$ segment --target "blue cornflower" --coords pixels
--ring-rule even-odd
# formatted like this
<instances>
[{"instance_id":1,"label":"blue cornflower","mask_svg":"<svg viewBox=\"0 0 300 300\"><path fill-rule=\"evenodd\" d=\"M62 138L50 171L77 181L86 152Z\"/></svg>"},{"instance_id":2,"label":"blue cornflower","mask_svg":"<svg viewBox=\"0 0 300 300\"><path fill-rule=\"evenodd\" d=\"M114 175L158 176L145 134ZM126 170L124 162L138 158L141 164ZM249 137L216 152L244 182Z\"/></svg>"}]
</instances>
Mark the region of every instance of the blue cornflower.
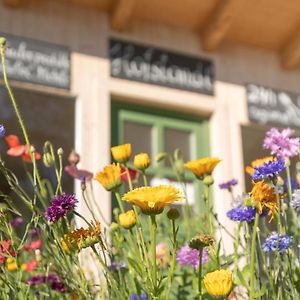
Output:
<instances>
[{"instance_id":1,"label":"blue cornflower","mask_svg":"<svg viewBox=\"0 0 300 300\"><path fill-rule=\"evenodd\" d=\"M276 232L277 233L273 233L267 237L265 241L262 246L264 252L279 251L279 253L281 253L289 248L292 241L292 237L285 234L280 234Z\"/></svg>"},{"instance_id":2,"label":"blue cornflower","mask_svg":"<svg viewBox=\"0 0 300 300\"><path fill-rule=\"evenodd\" d=\"M147 300L148 298L147 294L144 292L140 295L136 294L131 294L130 296L130 300Z\"/></svg>"},{"instance_id":3,"label":"blue cornflower","mask_svg":"<svg viewBox=\"0 0 300 300\"><path fill-rule=\"evenodd\" d=\"M5 132L6 134L5 128L3 124L0 124L0 138L5 136Z\"/></svg>"},{"instance_id":4,"label":"blue cornflower","mask_svg":"<svg viewBox=\"0 0 300 300\"><path fill-rule=\"evenodd\" d=\"M256 212L256 208L251 206L241 206L234 208L227 212L227 217L232 220L235 221L241 221L250 222L254 221Z\"/></svg>"},{"instance_id":5,"label":"blue cornflower","mask_svg":"<svg viewBox=\"0 0 300 300\"><path fill-rule=\"evenodd\" d=\"M233 186L237 185L238 181L236 179L232 179L228 181L223 183L219 184L219 188L221 189L225 189L230 190Z\"/></svg>"},{"instance_id":6,"label":"blue cornflower","mask_svg":"<svg viewBox=\"0 0 300 300\"><path fill-rule=\"evenodd\" d=\"M280 172L285 168L285 163L283 159L280 159L276 161L270 161L265 163L258 167L254 167L254 172L252 175L252 179L257 180L261 180L265 178L268 178L273 179Z\"/></svg>"}]
</instances>

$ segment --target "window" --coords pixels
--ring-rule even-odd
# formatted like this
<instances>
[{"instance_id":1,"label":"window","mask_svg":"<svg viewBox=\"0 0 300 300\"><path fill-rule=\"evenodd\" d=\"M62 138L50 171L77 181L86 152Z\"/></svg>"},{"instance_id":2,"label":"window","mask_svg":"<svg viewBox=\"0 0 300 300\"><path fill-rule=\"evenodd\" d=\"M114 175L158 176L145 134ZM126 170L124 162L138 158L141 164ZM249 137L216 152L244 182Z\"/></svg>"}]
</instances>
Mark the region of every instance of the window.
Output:
<instances>
[{"instance_id":1,"label":"window","mask_svg":"<svg viewBox=\"0 0 300 300\"><path fill-rule=\"evenodd\" d=\"M41 154L44 142L48 140L53 143L54 149L62 147L64 151L64 166L69 153L74 146L74 121L75 101L71 98L52 95L14 88L14 94L16 99L27 130L29 135L30 141ZM18 136L23 144L24 139L13 108L7 93L4 87L0 87L0 123L4 124L7 134L13 134ZM24 170L24 165L21 158L17 157L9 157L6 153L8 147L3 139L0 143L0 151L2 158L5 162L7 167L15 173L19 181L20 185L28 191L30 191L31 185L30 181ZM42 178L47 178L52 184L56 184L56 179L55 174L52 169L45 168L41 160L37 162ZM65 191L70 193L73 189L73 181L64 173L62 183ZM5 193L11 193L5 181L0 175L0 190ZM18 201L17 205L22 209L23 202ZM24 163L26 168L31 169L31 164Z\"/></svg>"},{"instance_id":2,"label":"window","mask_svg":"<svg viewBox=\"0 0 300 300\"><path fill-rule=\"evenodd\" d=\"M182 188L179 184L168 160L159 163L155 162L155 155L162 152L174 153L175 149L179 148L182 153L184 161L187 161L208 155L208 122L200 117L180 114L177 112L165 112L143 107L138 108L132 105L116 103L112 104L112 145L127 143L131 143L132 147L132 155L142 152L146 152L150 155L152 162L151 166L146 173L149 175L149 181L151 185L166 184L174 184ZM195 204L199 208L202 206L200 198L200 191L201 187L195 179L193 174L189 172L185 172L185 176L187 183L186 190L188 198L190 204Z\"/></svg>"}]
</instances>

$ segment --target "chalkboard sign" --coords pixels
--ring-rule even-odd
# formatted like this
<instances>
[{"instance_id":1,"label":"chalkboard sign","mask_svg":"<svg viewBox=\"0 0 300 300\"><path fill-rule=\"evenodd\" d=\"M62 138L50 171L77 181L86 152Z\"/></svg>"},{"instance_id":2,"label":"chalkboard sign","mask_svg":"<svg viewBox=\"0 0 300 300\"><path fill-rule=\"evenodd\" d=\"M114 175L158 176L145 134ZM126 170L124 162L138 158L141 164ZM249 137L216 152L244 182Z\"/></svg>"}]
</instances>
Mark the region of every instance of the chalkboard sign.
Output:
<instances>
[{"instance_id":1,"label":"chalkboard sign","mask_svg":"<svg viewBox=\"0 0 300 300\"><path fill-rule=\"evenodd\" d=\"M289 92L276 90L271 88L261 86L253 84L247 84L247 92L248 112L249 120L261 124L266 124L283 126L300 127L300 96Z\"/></svg>"},{"instance_id":2,"label":"chalkboard sign","mask_svg":"<svg viewBox=\"0 0 300 300\"><path fill-rule=\"evenodd\" d=\"M0 33L0 36L4 36L7 40L6 59L8 79L10 79L48 86L65 89L69 89L70 85L70 51L65 47L44 42ZM2 64L0 67L0 72L2 75Z\"/></svg>"},{"instance_id":3,"label":"chalkboard sign","mask_svg":"<svg viewBox=\"0 0 300 300\"><path fill-rule=\"evenodd\" d=\"M118 40L111 39L109 52L111 63L111 76L126 79L164 86L213 95L214 74L213 65L211 61L205 59L183 55L152 47L144 46Z\"/></svg>"}]
</instances>

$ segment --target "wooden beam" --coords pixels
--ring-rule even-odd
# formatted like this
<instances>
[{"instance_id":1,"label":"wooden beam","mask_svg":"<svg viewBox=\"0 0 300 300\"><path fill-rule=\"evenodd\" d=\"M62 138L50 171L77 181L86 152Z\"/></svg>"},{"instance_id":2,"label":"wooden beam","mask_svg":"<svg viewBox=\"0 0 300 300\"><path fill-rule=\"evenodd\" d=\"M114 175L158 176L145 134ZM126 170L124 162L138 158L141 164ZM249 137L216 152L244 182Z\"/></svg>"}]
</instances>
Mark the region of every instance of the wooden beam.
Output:
<instances>
[{"instance_id":1,"label":"wooden beam","mask_svg":"<svg viewBox=\"0 0 300 300\"><path fill-rule=\"evenodd\" d=\"M15 8L20 6L22 4L23 0L4 0L4 4L7 6Z\"/></svg>"},{"instance_id":2,"label":"wooden beam","mask_svg":"<svg viewBox=\"0 0 300 300\"><path fill-rule=\"evenodd\" d=\"M202 38L202 48L207 51L211 51L216 50L221 43L224 39L232 23L232 17L236 12L239 8L239 5L244 1L238 0L221 0L215 9L213 13L205 27L203 31Z\"/></svg>"},{"instance_id":3,"label":"wooden beam","mask_svg":"<svg viewBox=\"0 0 300 300\"><path fill-rule=\"evenodd\" d=\"M115 30L121 31L124 30L132 15L136 0L116 0L116 2L112 12L111 19L111 27Z\"/></svg>"},{"instance_id":4,"label":"wooden beam","mask_svg":"<svg viewBox=\"0 0 300 300\"><path fill-rule=\"evenodd\" d=\"M291 69L297 67L300 63L300 26L289 39L285 44L281 51L281 55L280 60L281 58L281 64L282 68L287 69Z\"/></svg>"}]
</instances>

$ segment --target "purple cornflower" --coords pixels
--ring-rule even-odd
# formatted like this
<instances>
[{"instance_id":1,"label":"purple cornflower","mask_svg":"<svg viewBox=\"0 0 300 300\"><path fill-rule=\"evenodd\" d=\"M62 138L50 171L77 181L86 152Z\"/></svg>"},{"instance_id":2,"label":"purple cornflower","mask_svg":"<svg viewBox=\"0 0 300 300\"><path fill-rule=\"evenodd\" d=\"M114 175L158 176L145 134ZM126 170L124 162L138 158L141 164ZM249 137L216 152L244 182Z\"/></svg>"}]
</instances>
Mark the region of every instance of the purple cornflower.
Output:
<instances>
[{"instance_id":1,"label":"purple cornflower","mask_svg":"<svg viewBox=\"0 0 300 300\"><path fill-rule=\"evenodd\" d=\"M47 209L45 213L46 218L51 222L55 222L62 217L64 217L69 211L73 210L75 206L78 201L75 197L75 195L69 195L65 193L61 194L63 195L57 195L52 198L51 204Z\"/></svg>"},{"instance_id":2,"label":"purple cornflower","mask_svg":"<svg viewBox=\"0 0 300 300\"><path fill-rule=\"evenodd\" d=\"M300 210L300 189L296 189L292 195L292 201L290 203L291 206L297 210Z\"/></svg>"},{"instance_id":3,"label":"purple cornflower","mask_svg":"<svg viewBox=\"0 0 300 300\"><path fill-rule=\"evenodd\" d=\"M5 129L4 125L2 124L0 124L0 138L4 137L6 132Z\"/></svg>"},{"instance_id":4,"label":"purple cornflower","mask_svg":"<svg viewBox=\"0 0 300 300\"><path fill-rule=\"evenodd\" d=\"M254 167L254 172L252 175L252 179L257 180L261 180L265 178L273 179L274 178L285 168L285 163L283 159L280 159L276 161L270 161L265 163L260 166L256 167Z\"/></svg>"},{"instance_id":5,"label":"purple cornflower","mask_svg":"<svg viewBox=\"0 0 300 300\"><path fill-rule=\"evenodd\" d=\"M255 218L256 210L256 208L251 206L238 206L240 207L236 207L227 212L227 217L232 220L234 221L249 222L253 222Z\"/></svg>"},{"instance_id":6,"label":"purple cornflower","mask_svg":"<svg viewBox=\"0 0 300 300\"><path fill-rule=\"evenodd\" d=\"M24 221L21 217L17 217L15 218L11 220L10 219L10 223L13 228L17 228L23 224L24 222Z\"/></svg>"},{"instance_id":7,"label":"purple cornflower","mask_svg":"<svg viewBox=\"0 0 300 300\"><path fill-rule=\"evenodd\" d=\"M27 281L28 284L34 286L34 285L38 285L45 282L46 280L46 276L42 275L38 275L30 277Z\"/></svg>"},{"instance_id":8,"label":"purple cornflower","mask_svg":"<svg viewBox=\"0 0 300 300\"><path fill-rule=\"evenodd\" d=\"M283 159L290 158L295 156L299 153L300 145L300 139L298 138L291 138L291 135L293 135L295 131L289 128L283 129L281 133L277 128L271 128L266 134L263 144L263 148L271 150L271 154Z\"/></svg>"},{"instance_id":9,"label":"purple cornflower","mask_svg":"<svg viewBox=\"0 0 300 300\"><path fill-rule=\"evenodd\" d=\"M289 248L292 241L292 237L285 234L279 234L278 232L270 234L262 245L262 247L264 252L268 253L272 251L279 251L279 253L281 253Z\"/></svg>"},{"instance_id":10,"label":"purple cornflower","mask_svg":"<svg viewBox=\"0 0 300 300\"><path fill-rule=\"evenodd\" d=\"M41 229L39 228L32 228L29 232L29 233L32 238L39 237L41 233Z\"/></svg>"},{"instance_id":11,"label":"purple cornflower","mask_svg":"<svg viewBox=\"0 0 300 300\"><path fill-rule=\"evenodd\" d=\"M238 181L236 179L232 179L228 181L223 183L219 184L219 188L222 189L226 189L230 191L233 186L237 185Z\"/></svg>"},{"instance_id":12,"label":"purple cornflower","mask_svg":"<svg viewBox=\"0 0 300 300\"><path fill-rule=\"evenodd\" d=\"M49 273L48 278L47 276L47 281L50 285L53 290L57 291L62 293L67 292L67 288L65 287L63 283L57 275L56 273Z\"/></svg>"},{"instance_id":13,"label":"purple cornflower","mask_svg":"<svg viewBox=\"0 0 300 300\"><path fill-rule=\"evenodd\" d=\"M144 292L143 291L141 295L135 294L135 293L130 295L130 300L147 300L148 298L147 294Z\"/></svg>"},{"instance_id":14,"label":"purple cornflower","mask_svg":"<svg viewBox=\"0 0 300 300\"><path fill-rule=\"evenodd\" d=\"M176 259L178 263L182 266L192 265L195 269L196 268L199 266L199 251L196 249L191 249L188 245L184 245L177 251L177 255ZM208 254L206 249L204 247L202 255L202 263L206 263L208 260Z\"/></svg>"}]
</instances>

